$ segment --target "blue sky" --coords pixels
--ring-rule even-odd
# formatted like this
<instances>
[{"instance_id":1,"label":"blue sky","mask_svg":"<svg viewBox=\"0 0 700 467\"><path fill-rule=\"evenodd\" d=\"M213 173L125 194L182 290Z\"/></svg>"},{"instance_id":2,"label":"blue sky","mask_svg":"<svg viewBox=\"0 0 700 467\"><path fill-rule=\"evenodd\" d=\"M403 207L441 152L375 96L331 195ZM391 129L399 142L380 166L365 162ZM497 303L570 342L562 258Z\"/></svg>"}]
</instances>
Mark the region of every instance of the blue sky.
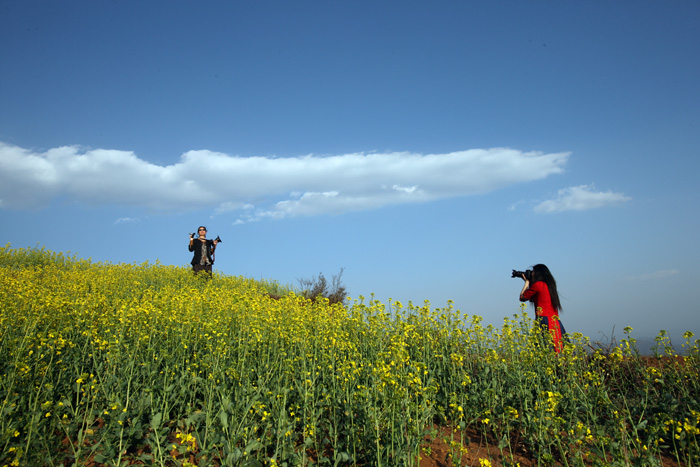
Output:
<instances>
[{"instance_id":1,"label":"blue sky","mask_svg":"<svg viewBox=\"0 0 700 467\"><path fill-rule=\"evenodd\" d=\"M211 237L222 236L215 267L225 274L270 279L293 285L322 272L329 277L344 269L342 278L351 295L445 306L449 299L463 312L497 325L518 311L521 280L510 278L510 271L545 262L558 280L566 329L599 339L632 325L635 337L654 336L663 328L676 339L687 329L700 336L700 316L696 288L700 267L697 239L700 161L700 4L696 1L443 1L437 2L351 1L0 1L0 240L16 248L39 245L98 261L189 265L188 234L204 223Z\"/></svg>"}]
</instances>

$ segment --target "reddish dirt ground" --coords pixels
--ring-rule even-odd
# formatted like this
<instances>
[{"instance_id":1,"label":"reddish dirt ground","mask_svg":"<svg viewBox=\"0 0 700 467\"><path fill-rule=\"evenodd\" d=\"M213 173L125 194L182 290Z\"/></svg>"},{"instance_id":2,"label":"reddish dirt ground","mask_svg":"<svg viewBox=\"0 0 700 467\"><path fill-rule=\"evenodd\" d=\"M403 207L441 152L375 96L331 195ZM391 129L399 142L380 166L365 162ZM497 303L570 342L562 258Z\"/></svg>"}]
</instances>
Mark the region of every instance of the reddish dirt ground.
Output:
<instances>
[{"instance_id":1,"label":"reddish dirt ground","mask_svg":"<svg viewBox=\"0 0 700 467\"><path fill-rule=\"evenodd\" d=\"M516 452L512 457L506 454L505 459L497 446L487 443L481 435L473 431L467 431L468 444L466 444L467 453L462 453L460 466L480 466L480 459L488 459L493 467L499 467L504 466L503 461L510 463L505 465L520 465L520 467L532 467L536 466L531 457ZM448 427L438 428L438 435L432 440L428 437L421 447L421 459L418 467L455 467L456 465L450 457L451 451L450 447L451 431Z\"/></svg>"},{"instance_id":2,"label":"reddish dirt ground","mask_svg":"<svg viewBox=\"0 0 700 467\"><path fill-rule=\"evenodd\" d=\"M468 430L466 437L468 441L466 453L462 453L460 467L480 467L480 459L486 459L490 461L492 467L535 467L539 465L532 454L526 452L521 448L517 448L512 456L506 450L502 451L498 449L497 444L488 442L476 431ZM450 457L451 451L450 447L451 431L448 427L436 427L438 434L434 439L427 437L421 447L421 457L418 467L458 467ZM662 458L662 467L681 467L673 458ZM559 462L555 462L554 467L564 465Z\"/></svg>"}]
</instances>

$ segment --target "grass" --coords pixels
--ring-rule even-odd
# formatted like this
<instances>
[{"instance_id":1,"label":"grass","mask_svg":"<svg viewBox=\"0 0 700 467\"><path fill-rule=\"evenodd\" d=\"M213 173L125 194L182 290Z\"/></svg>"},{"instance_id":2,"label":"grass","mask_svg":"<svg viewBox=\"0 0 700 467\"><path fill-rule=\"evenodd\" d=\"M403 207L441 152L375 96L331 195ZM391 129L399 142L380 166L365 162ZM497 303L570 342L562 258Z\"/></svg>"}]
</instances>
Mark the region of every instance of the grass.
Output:
<instances>
[{"instance_id":1,"label":"grass","mask_svg":"<svg viewBox=\"0 0 700 467\"><path fill-rule=\"evenodd\" d=\"M13 249L8 245L0 251L0 465L296 466L301 465L419 466L433 458L436 438L445 451L442 465L515 465L529 459L537 465L605 466L677 464L691 466L700 464L700 347L691 332L685 334L684 356L677 356L660 333L656 358L640 357L628 327L626 338L608 352L590 350L586 337L577 334L558 356L521 308L499 327L482 326L480 316L467 315L448 305L384 303L362 297L331 304L326 297L312 300L277 283L215 274L212 281L193 276L188 268L148 264L101 264L42 249ZM478 451L475 438L488 442L490 449Z\"/></svg>"}]
</instances>

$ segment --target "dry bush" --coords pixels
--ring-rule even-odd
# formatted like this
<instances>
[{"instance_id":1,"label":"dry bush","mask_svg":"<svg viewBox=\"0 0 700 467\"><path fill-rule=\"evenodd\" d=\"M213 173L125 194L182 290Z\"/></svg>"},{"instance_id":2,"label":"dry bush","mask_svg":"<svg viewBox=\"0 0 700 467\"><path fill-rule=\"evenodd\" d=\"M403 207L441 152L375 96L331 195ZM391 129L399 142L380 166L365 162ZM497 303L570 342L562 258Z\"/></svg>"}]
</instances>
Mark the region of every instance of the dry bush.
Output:
<instances>
[{"instance_id":1,"label":"dry bush","mask_svg":"<svg viewBox=\"0 0 700 467\"><path fill-rule=\"evenodd\" d=\"M332 276L330 284L322 273L309 279L305 278L298 279L299 285L303 296L311 300L316 300L320 297L326 298L331 305L337 303L343 304L347 296L347 291L341 280L344 269L342 267L338 274Z\"/></svg>"}]
</instances>

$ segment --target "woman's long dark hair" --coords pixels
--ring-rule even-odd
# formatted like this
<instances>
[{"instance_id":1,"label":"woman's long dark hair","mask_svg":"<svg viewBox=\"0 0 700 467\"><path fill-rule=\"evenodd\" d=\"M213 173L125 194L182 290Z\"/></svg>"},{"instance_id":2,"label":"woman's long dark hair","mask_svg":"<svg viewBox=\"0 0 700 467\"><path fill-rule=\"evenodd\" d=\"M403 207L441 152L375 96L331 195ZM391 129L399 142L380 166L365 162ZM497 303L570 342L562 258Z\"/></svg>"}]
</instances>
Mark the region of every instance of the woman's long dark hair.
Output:
<instances>
[{"instance_id":1,"label":"woman's long dark hair","mask_svg":"<svg viewBox=\"0 0 700 467\"><path fill-rule=\"evenodd\" d=\"M556 281L546 265L542 264L536 264L532 269L533 281L531 282L542 281L547 285L551 299L551 303L554 309L562 311L561 303L557 291Z\"/></svg>"}]
</instances>

